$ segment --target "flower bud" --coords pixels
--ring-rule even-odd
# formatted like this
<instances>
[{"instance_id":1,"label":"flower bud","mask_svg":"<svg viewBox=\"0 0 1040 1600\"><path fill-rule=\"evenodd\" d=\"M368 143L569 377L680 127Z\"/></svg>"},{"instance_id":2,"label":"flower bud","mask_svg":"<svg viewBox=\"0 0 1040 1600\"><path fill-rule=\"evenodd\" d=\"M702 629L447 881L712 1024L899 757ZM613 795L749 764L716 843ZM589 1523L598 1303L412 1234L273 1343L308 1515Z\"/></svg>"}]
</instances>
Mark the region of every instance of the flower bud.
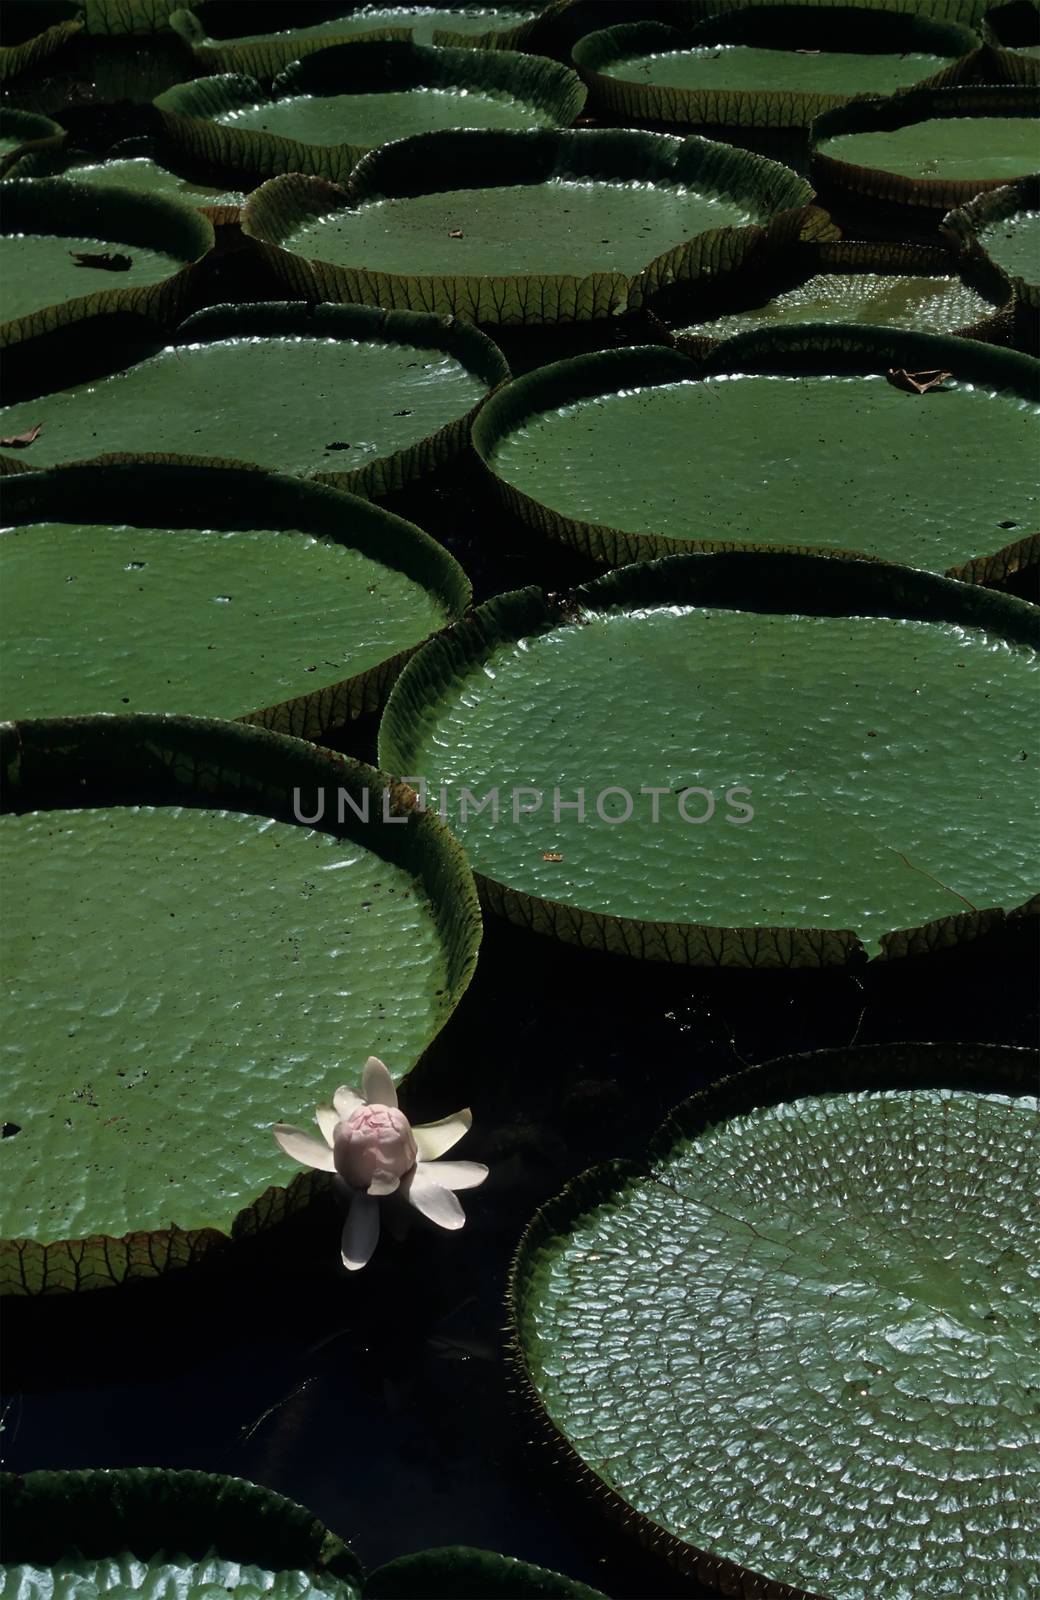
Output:
<instances>
[{"instance_id":1,"label":"flower bud","mask_svg":"<svg viewBox=\"0 0 1040 1600\"><path fill-rule=\"evenodd\" d=\"M366 1190L377 1176L399 1179L414 1166L417 1158L417 1148L408 1119L399 1109L378 1105L366 1105L358 1108L335 1128L333 1148L337 1174L352 1188Z\"/></svg>"}]
</instances>

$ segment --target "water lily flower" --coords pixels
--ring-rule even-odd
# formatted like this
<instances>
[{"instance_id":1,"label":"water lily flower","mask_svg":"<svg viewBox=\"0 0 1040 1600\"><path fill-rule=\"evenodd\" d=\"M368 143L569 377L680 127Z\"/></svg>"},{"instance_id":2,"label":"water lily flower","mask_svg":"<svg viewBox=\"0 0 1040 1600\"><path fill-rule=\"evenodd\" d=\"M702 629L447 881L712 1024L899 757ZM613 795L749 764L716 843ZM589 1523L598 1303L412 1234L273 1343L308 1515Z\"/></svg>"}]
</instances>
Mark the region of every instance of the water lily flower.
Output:
<instances>
[{"instance_id":1,"label":"water lily flower","mask_svg":"<svg viewBox=\"0 0 1040 1600\"><path fill-rule=\"evenodd\" d=\"M467 1108L433 1123L413 1127L398 1106L396 1090L388 1069L380 1059L370 1056L363 1070L362 1095L344 1085L336 1090L332 1104L319 1106L314 1116L323 1138L281 1123L272 1128L281 1150L303 1165L333 1174L336 1186L350 1203L340 1243L344 1267L357 1271L368 1262L378 1241L380 1225L378 1198L397 1194L439 1226L452 1230L463 1227L466 1216L454 1191L476 1187L486 1179L488 1167L472 1161L443 1161L439 1159L459 1141L472 1125L472 1114Z\"/></svg>"}]
</instances>

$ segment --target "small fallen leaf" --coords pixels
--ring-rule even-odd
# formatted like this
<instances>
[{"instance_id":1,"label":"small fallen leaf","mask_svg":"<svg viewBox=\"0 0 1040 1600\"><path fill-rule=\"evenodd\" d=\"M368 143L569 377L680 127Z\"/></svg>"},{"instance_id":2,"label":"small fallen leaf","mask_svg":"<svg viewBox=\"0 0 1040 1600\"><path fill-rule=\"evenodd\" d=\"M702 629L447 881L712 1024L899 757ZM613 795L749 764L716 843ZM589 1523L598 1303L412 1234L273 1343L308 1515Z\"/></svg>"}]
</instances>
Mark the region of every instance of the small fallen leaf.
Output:
<instances>
[{"instance_id":1,"label":"small fallen leaf","mask_svg":"<svg viewBox=\"0 0 1040 1600\"><path fill-rule=\"evenodd\" d=\"M0 447L7 448L26 448L33 444L41 432L43 423L35 425L25 432L18 435L0 438Z\"/></svg>"},{"instance_id":2,"label":"small fallen leaf","mask_svg":"<svg viewBox=\"0 0 1040 1600\"><path fill-rule=\"evenodd\" d=\"M943 383L952 376L951 372L938 369L926 369L911 373L904 369L889 369L887 375L888 383L908 393L923 394L940 388Z\"/></svg>"},{"instance_id":3,"label":"small fallen leaf","mask_svg":"<svg viewBox=\"0 0 1040 1600\"><path fill-rule=\"evenodd\" d=\"M561 852L550 851L543 852L542 859L544 862L555 863L563 862L564 857Z\"/></svg>"},{"instance_id":4,"label":"small fallen leaf","mask_svg":"<svg viewBox=\"0 0 1040 1600\"><path fill-rule=\"evenodd\" d=\"M463 231L460 229L449 230L449 237L453 239L460 239L464 237Z\"/></svg>"},{"instance_id":5,"label":"small fallen leaf","mask_svg":"<svg viewBox=\"0 0 1040 1600\"><path fill-rule=\"evenodd\" d=\"M132 266L132 258L128 255L108 252L96 253L69 251L76 265L82 267L93 268L110 271L128 271Z\"/></svg>"}]
</instances>

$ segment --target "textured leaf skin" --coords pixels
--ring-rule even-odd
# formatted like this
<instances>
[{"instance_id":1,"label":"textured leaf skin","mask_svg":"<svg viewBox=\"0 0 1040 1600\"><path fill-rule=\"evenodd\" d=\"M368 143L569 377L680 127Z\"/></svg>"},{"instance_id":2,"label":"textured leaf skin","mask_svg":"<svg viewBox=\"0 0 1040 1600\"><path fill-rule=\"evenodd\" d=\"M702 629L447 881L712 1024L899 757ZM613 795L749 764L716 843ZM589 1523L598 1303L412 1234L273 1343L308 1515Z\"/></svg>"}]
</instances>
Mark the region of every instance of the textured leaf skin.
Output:
<instances>
[{"instance_id":1,"label":"textured leaf skin","mask_svg":"<svg viewBox=\"0 0 1040 1600\"><path fill-rule=\"evenodd\" d=\"M694 1536L678 1537L652 1515L638 1511L617 1487L619 1460L607 1466L584 1459L562 1425L554 1379L551 1391L541 1376L540 1335L536 1322L539 1303L551 1290L554 1263L564 1261L570 1236L597 1215L622 1217L625 1198L653 1178L667 1185L670 1160L701 1135L737 1116L807 1097L894 1091L955 1091L1035 1100L1040 1068L1037 1052L987 1045L903 1044L853 1048L782 1059L725 1079L676 1108L651 1141L645 1162L615 1162L587 1171L539 1211L521 1241L513 1263L508 1294L513 1334L512 1358L520 1392L565 1473L574 1478L605 1514L683 1573L713 1589L749 1600L830 1600L853 1592L872 1596L885 1591L886 1571L872 1569L879 1557L857 1548L858 1523L845 1540L845 1555L824 1594L770 1574L763 1553L748 1554L755 1570L697 1544ZM1003 1206L1018 1211L1017 1202L1029 1188L1029 1136L1008 1147L1008 1160L1017 1162L1020 1188L1012 1171L1004 1172ZM1012 1592L1025 1598L1040 1577L1040 1553L1033 1539L1033 1585L1027 1556L1017 1568L1018 1587L1007 1588L995 1568L993 1598ZM669 1488L698 1481L698 1458L688 1455L669 1462ZM656 1415L667 1416L680 1402L683 1381L695 1399L690 1378L675 1378L676 1393L669 1393L669 1371L665 1372ZM841 1182L841 1157L832 1148L820 1147L825 1176L821 1187ZM735 1176L730 1205L751 1199L747 1178L757 1158L749 1151L751 1166ZM970 1506L964 1531L976 1574L988 1570L989 1551L971 1550ZM1018 1528L1027 1543L1035 1523L1028 1500L1018 1501ZM769 1525L768 1482L760 1481L754 1493L765 1527ZM729 1307L727 1320L748 1318L749 1339L755 1326L747 1301ZM605 1263L622 1258L625 1248L615 1225ZM952 1198L956 1204L959 1149L950 1145ZM927 1168L935 1153L926 1147L905 1154ZM673 1297L662 1321L682 1315L682 1300ZM915 1593L930 1594L929 1570L922 1570ZM904 1423L908 1438L915 1438L918 1424L911 1415ZM1010 1482L1006 1484L1009 1524L1015 1513ZM612 1410L620 1403L615 1383L608 1399ZM939 1493L951 1488L940 1467ZM850 1570L850 1589L840 1580L845 1566ZM812 1529L813 1512L806 1507L806 1528ZM988 1170L987 1190L999 1174ZM835 1208L834 1226L840 1227L840 1208ZM655 1418L644 1423L652 1435ZM642 1457L645 1472L653 1457ZM1032 1463L1021 1462L1023 1475Z\"/></svg>"},{"instance_id":2,"label":"textured leaf skin","mask_svg":"<svg viewBox=\"0 0 1040 1600\"><path fill-rule=\"evenodd\" d=\"M89 520L152 527L158 510L164 526L228 528L258 526L299 530L351 546L400 571L433 592L451 621L463 616L473 594L464 573L447 551L421 530L366 501L280 475L246 468L196 466L128 456L91 464L62 467L18 477L5 488L5 522L10 527L40 521ZM243 712L238 720L301 738L316 738L382 706L395 678L420 641L411 648L348 679L319 687L303 696Z\"/></svg>"},{"instance_id":3,"label":"textured leaf skin","mask_svg":"<svg viewBox=\"0 0 1040 1600\"><path fill-rule=\"evenodd\" d=\"M46 233L111 237L121 244L153 247L180 258L186 265L163 281L138 287L105 287L0 325L0 348L7 348L102 314L132 312L168 324L174 322L187 299L194 267L214 245L213 224L193 208L165 198L118 191L95 190L51 177L30 180L13 179L4 186L3 229L11 233L42 231Z\"/></svg>"},{"instance_id":4,"label":"textured leaf skin","mask_svg":"<svg viewBox=\"0 0 1040 1600\"><path fill-rule=\"evenodd\" d=\"M854 102L815 118L810 129L812 181L821 192L847 203L869 202L883 207L916 208L918 212L943 212L973 199L975 195L1004 186L1004 179L913 178L836 159L820 149L824 141L841 134L892 130L920 121L943 117L992 116L1029 117L1040 112L1040 86L1022 84L1013 86L918 89L883 100Z\"/></svg>"},{"instance_id":5,"label":"textured leaf skin","mask_svg":"<svg viewBox=\"0 0 1040 1600\"><path fill-rule=\"evenodd\" d=\"M36 1600L79 1600L86 1595L95 1600L107 1595L116 1600L205 1600L226 1595L242 1596L244 1600L258 1600L262 1596L275 1600L355 1600L358 1590L345 1588L339 1581L297 1570L270 1572L250 1562L229 1561L210 1554L194 1560L174 1552L158 1553L145 1562L127 1552L101 1558L61 1557L44 1569L27 1564L0 1568L0 1600L23 1600L28 1593Z\"/></svg>"},{"instance_id":6,"label":"textured leaf skin","mask_svg":"<svg viewBox=\"0 0 1040 1600\"><path fill-rule=\"evenodd\" d=\"M803 40L815 49L856 49L877 53L917 52L964 57L978 45L978 36L969 29L905 12L871 11L864 7L838 6L823 12L819 6L762 5L715 16L684 31L657 22L627 23L583 36L574 47L573 58L587 83L597 112L626 121L690 127L804 129L820 114L861 96L787 92L749 87L747 91L683 89L624 79L604 69L628 58L719 43L797 49ZM941 73L945 84L951 68Z\"/></svg>"},{"instance_id":7,"label":"textured leaf skin","mask_svg":"<svg viewBox=\"0 0 1040 1600\"><path fill-rule=\"evenodd\" d=\"M455 319L408 312L388 312L373 306L345 306L296 302L264 302L210 307L185 319L166 342L191 344L255 336L283 337L292 335L407 344L454 357L493 392L509 379L509 368L497 346L477 329ZM414 444L392 451L350 471L330 471L315 475L316 482L368 498L382 497L440 466L467 447L472 419L482 402ZM223 465L249 469L252 463L207 455L169 457L151 452L133 457L140 461L176 461L192 466ZM10 468L11 457L0 452L0 475ZM61 387L60 375L52 386Z\"/></svg>"},{"instance_id":8,"label":"textured leaf skin","mask_svg":"<svg viewBox=\"0 0 1040 1600\"><path fill-rule=\"evenodd\" d=\"M0 82L8 82L38 67L76 40L84 26L77 16L78 5L71 3L66 6L48 9L49 16L60 10L67 12L65 16L20 42L0 47Z\"/></svg>"},{"instance_id":9,"label":"textured leaf skin","mask_svg":"<svg viewBox=\"0 0 1040 1600\"><path fill-rule=\"evenodd\" d=\"M467 620L433 640L409 662L390 696L379 730L379 761L385 771L415 772L423 735L443 695L489 658L499 644L546 633L580 613L680 604L858 616L897 616L991 628L1010 641L1040 647L1040 612L1027 602L909 568L787 552L756 553L744 551L709 555L677 555L616 570L563 596L550 596L533 587L494 598L476 609ZM570 944L641 959L705 967L785 968L863 965L868 957L855 930L755 927L739 929L606 915L518 890L477 871L475 877L484 907L505 920ZM1008 914L997 907L944 917L920 927L887 932L875 961L905 959L982 938L1009 923L1040 915L1040 895Z\"/></svg>"},{"instance_id":10,"label":"textured leaf skin","mask_svg":"<svg viewBox=\"0 0 1040 1600\"><path fill-rule=\"evenodd\" d=\"M544 537L560 540L610 567L672 554L681 549L696 551L753 548L746 545L692 540L687 543L649 533L637 533L568 516L533 498L497 474L491 463L496 443L534 413L620 388L672 383L724 372L880 372L899 365L909 370L942 367L969 381L976 381L1035 400L1040 392L1040 366L1029 356L948 337L852 325L807 323L798 327L769 329L743 334L711 346L701 359L676 348L636 347L572 358L528 373L510 383L482 408L473 425L472 442L493 489L514 515ZM974 583L992 583L1033 566L1040 557L1040 540L1033 534L946 573ZM850 548L795 546L799 552L859 560L871 559Z\"/></svg>"},{"instance_id":11,"label":"textured leaf skin","mask_svg":"<svg viewBox=\"0 0 1040 1600\"><path fill-rule=\"evenodd\" d=\"M345 188L294 174L265 183L249 197L242 214L242 231L255 240L269 267L294 295L311 300L347 301L460 315L484 324L545 324L596 320L638 306L649 291L676 278L718 277L737 268L771 228L796 237L806 220L813 195L808 185L780 164L694 136L685 140L628 131L585 131L576 132L492 133L469 131L422 135L383 146L359 161ZM303 222L375 199L437 192L447 171L457 188L547 181L555 176L688 183L743 202L758 220L746 227L712 229L650 261L641 273L597 272L581 277L556 274L407 276L308 260L284 247L284 242Z\"/></svg>"},{"instance_id":12,"label":"textured leaf skin","mask_svg":"<svg viewBox=\"0 0 1040 1600\"><path fill-rule=\"evenodd\" d=\"M943 220L942 231L954 246L963 250L969 257L980 260L996 273L1017 301L1035 311L1040 307L1040 261L1030 277L1006 272L987 252L979 237L980 233L992 224L1007 220L1020 211L1034 211L1040 208L1040 175L1034 175L1005 186L990 190L964 206L953 210Z\"/></svg>"},{"instance_id":13,"label":"textured leaf skin","mask_svg":"<svg viewBox=\"0 0 1040 1600\"><path fill-rule=\"evenodd\" d=\"M3 1503L3 1561L47 1565L76 1550L89 1559L110 1557L129 1549L144 1561L168 1550L199 1559L215 1553L223 1559L252 1564L277 1572L309 1574L340 1600L359 1600L362 1572L351 1550L302 1507L276 1493L241 1479L193 1471L135 1468L110 1471L39 1471L20 1476L5 1472L0 1480Z\"/></svg>"},{"instance_id":14,"label":"textured leaf skin","mask_svg":"<svg viewBox=\"0 0 1040 1600\"><path fill-rule=\"evenodd\" d=\"M956 269L949 253L936 247L880 241L808 241L803 239L778 245L755 256L740 279L740 298L753 306L804 283L819 274L895 274L911 276L948 276ZM646 311L653 319L652 328L662 341L699 361L708 356L723 340L706 333L672 333L671 329L707 320L703 297L681 284L666 286L648 300ZM1009 289L993 269L961 261L961 279L992 303L992 312L973 324L949 329L947 337L976 339L998 345L1006 344Z\"/></svg>"},{"instance_id":15,"label":"textured leaf skin","mask_svg":"<svg viewBox=\"0 0 1040 1600\"><path fill-rule=\"evenodd\" d=\"M286 65L267 91L256 77L232 74L198 79L172 87L157 98L154 105L166 116L166 128L188 158L200 166L239 177L246 173L249 186L289 172L315 175L343 184L370 146L312 144L256 130L223 125L212 120L224 113L260 102L300 95L336 95L365 91L376 81L384 91L424 86L474 89L511 95L549 114L558 126L567 127L582 111L586 93L576 73L551 60L513 53L431 48L407 40L361 40L327 47Z\"/></svg>"},{"instance_id":16,"label":"textured leaf skin","mask_svg":"<svg viewBox=\"0 0 1040 1600\"><path fill-rule=\"evenodd\" d=\"M364 1600L606 1600L598 1591L554 1572L493 1552L460 1546L429 1550L393 1560L367 1576Z\"/></svg>"},{"instance_id":17,"label":"textured leaf skin","mask_svg":"<svg viewBox=\"0 0 1040 1600\"><path fill-rule=\"evenodd\" d=\"M447 1016L464 993L476 964L481 922L475 887L461 849L432 814L417 812L415 793L361 764L297 739L234 723L187 717L139 716L42 720L0 724L0 772L4 781L4 809L15 812L105 804L188 804L247 811L291 821L292 789L343 788L357 799L366 788L379 792L389 785L388 816L407 816L407 825L384 824L374 809L371 824L356 823L348 809L346 832L417 878L429 899L446 958L449 983L442 1003ZM234 1238L255 1234L307 1205L323 1187L321 1174L303 1172L284 1186L273 1186L221 1225L192 1231L158 1230L116 1238L101 1236L43 1242L23 1239L0 1239L0 1294L42 1294L103 1287L188 1265Z\"/></svg>"},{"instance_id":18,"label":"textured leaf skin","mask_svg":"<svg viewBox=\"0 0 1040 1600\"><path fill-rule=\"evenodd\" d=\"M119 37L147 35L169 31L169 15L173 7L169 0L78 0L84 28L88 34Z\"/></svg>"}]
</instances>

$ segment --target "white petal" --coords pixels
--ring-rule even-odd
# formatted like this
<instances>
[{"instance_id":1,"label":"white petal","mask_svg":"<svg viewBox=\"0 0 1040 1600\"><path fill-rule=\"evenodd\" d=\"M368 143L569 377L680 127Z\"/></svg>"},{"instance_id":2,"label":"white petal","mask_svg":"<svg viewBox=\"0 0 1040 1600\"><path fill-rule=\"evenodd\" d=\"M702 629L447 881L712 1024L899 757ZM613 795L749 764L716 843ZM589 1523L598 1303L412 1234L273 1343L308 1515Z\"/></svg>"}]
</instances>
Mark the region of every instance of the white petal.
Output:
<instances>
[{"instance_id":1,"label":"white petal","mask_svg":"<svg viewBox=\"0 0 1040 1600\"><path fill-rule=\"evenodd\" d=\"M341 1119L336 1110L331 1106L319 1105L316 1110L315 1119L328 1145L332 1146L335 1129Z\"/></svg>"},{"instance_id":2,"label":"white petal","mask_svg":"<svg viewBox=\"0 0 1040 1600\"><path fill-rule=\"evenodd\" d=\"M376 1174L368 1185L367 1194L378 1197L393 1194L399 1188L400 1180L398 1176L388 1172Z\"/></svg>"},{"instance_id":3,"label":"white petal","mask_svg":"<svg viewBox=\"0 0 1040 1600\"><path fill-rule=\"evenodd\" d=\"M371 1257L379 1238L379 1208L377 1203L364 1193L355 1192L348 1215L343 1228L341 1242L341 1256L344 1267L352 1271L362 1269Z\"/></svg>"},{"instance_id":4,"label":"white petal","mask_svg":"<svg viewBox=\"0 0 1040 1600\"><path fill-rule=\"evenodd\" d=\"M427 1176L443 1187L450 1190L460 1190L473 1188L483 1183L488 1174L488 1167L480 1163L467 1161L438 1161L427 1166Z\"/></svg>"},{"instance_id":5,"label":"white petal","mask_svg":"<svg viewBox=\"0 0 1040 1600\"><path fill-rule=\"evenodd\" d=\"M335 1092L333 1099L334 1107L340 1119L343 1120L365 1103L362 1097L354 1090L346 1086L341 1086Z\"/></svg>"},{"instance_id":6,"label":"white petal","mask_svg":"<svg viewBox=\"0 0 1040 1600\"><path fill-rule=\"evenodd\" d=\"M465 1215L460 1203L449 1189L443 1187L430 1176L428 1167L423 1165L416 1168L409 1184L407 1198L412 1205L439 1226L452 1230L460 1228L464 1225Z\"/></svg>"},{"instance_id":7,"label":"white petal","mask_svg":"<svg viewBox=\"0 0 1040 1600\"><path fill-rule=\"evenodd\" d=\"M284 1152L303 1165L320 1170L331 1172L335 1170L332 1151L322 1140L289 1125L278 1124L273 1127L274 1136Z\"/></svg>"},{"instance_id":8,"label":"white petal","mask_svg":"<svg viewBox=\"0 0 1040 1600\"><path fill-rule=\"evenodd\" d=\"M457 1144L472 1125L472 1112L467 1108L433 1123L412 1127L420 1158L424 1161L433 1161Z\"/></svg>"},{"instance_id":9,"label":"white petal","mask_svg":"<svg viewBox=\"0 0 1040 1600\"><path fill-rule=\"evenodd\" d=\"M363 1085L364 1097L369 1103L395 1108L398 1103L397 1094L390 1073L382 1061L375 1057L371 1057L366 1061L363 1071Z\"/></svg>"}]
</instances>

